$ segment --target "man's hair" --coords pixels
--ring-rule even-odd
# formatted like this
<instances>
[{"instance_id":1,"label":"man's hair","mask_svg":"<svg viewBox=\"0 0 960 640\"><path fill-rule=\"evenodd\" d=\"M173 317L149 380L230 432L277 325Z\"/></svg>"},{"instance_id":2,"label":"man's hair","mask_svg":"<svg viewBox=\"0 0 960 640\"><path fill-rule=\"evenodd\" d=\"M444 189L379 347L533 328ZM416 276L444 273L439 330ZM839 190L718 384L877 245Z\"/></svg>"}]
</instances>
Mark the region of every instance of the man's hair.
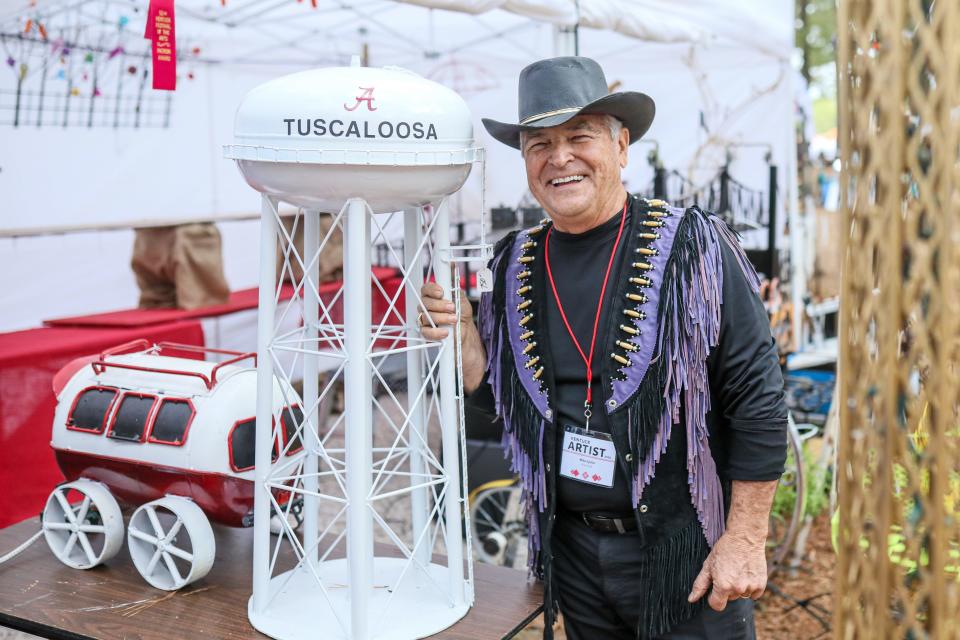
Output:
<instances>
[{"instance_id":1,"label":"man's hair","mask_svg":"<svg viewBox=\"0 0 960 640\"><path fill-rule=\"evenodd\" d=\"M623 127L623 123L616 117L609 114L599 114L603 116L611 135L613 141L617 140ZM524 149L525 137L526 131L520 130L520 148L522 157L525 153Z\"/></svg>"},{"instance_id":2,"label":"man's hair","mask_svg":"<svg viewBox=\"0 0 960 640\"><path fill-rule=\"evenodd\" d=\"M617 141L618 138L623 127L623 123L613 115L605 114L605 118L612 137L613 141Z\"/></svg>"}]
</instances>

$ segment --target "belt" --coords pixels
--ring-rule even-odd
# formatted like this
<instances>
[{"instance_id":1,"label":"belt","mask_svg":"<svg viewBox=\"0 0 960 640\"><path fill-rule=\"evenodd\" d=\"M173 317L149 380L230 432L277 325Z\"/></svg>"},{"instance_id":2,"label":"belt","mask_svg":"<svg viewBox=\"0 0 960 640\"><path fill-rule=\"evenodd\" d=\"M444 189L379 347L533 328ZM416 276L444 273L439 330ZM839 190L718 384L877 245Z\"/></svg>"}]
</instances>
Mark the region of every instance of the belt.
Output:
<instances>
[{"instance_id":1,"label":"belt","mask_svg":"<svg viewBox=\"0 0 960 640\"><path fill-rule=\"evenodd\" d=\"M636 519L632 513L621 516L620 517L595 513L585 512L581 512L577 514L587 527L596 532L624 534L636 531L637 527Z\"/></svg>"}]
</instances>

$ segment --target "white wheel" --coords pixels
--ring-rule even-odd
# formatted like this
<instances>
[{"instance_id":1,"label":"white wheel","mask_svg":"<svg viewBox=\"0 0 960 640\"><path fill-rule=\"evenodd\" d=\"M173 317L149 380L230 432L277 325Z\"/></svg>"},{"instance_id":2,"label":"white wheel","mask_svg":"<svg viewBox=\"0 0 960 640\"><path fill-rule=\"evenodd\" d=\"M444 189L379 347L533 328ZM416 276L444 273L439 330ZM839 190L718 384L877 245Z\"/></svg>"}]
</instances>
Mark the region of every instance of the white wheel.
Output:
<instances>
[{"instance_id":1,"label":"white wheel","mask_svg":"<svg viewBox=\"0 0 960 640\"><path fill-rule=\"evenodd\" d=\"M119 506L105 485L91 480L81 479L58 486L49 496L42 515L42 527L47 544L56 557L67 566L79 569L90 569L111 558L119 551L123 543L123 520Z\"/></svg>"},{"instance_id":2,"label":"white wheel","mask_svg":"<svg viewBox=\"0 0 960 640\"><path fill-rule=\"evenodd\" d=\"M473 545L479 560L486 563L521 568L526 567L527 557L527 527L523 513L520 488L513 484L503 485L495 482L486 488L481 488L472 501L470 509Z\"/></svg>"},{"instance_id":3,"label":"white wheel","mask_svg":"<svg viewBox=\"0 0 960 640\"><path fill-rule=\"evenodd\" d=\"M215 555L215 541L213 531L206 516L198 506L188 499L176 496L165 497L143 505L136 510L129 521L127 536L129 550L135 566L144 579L154 587L165 590L176 590L204 577L212 567Z\"/></svg>"}]
</instances>

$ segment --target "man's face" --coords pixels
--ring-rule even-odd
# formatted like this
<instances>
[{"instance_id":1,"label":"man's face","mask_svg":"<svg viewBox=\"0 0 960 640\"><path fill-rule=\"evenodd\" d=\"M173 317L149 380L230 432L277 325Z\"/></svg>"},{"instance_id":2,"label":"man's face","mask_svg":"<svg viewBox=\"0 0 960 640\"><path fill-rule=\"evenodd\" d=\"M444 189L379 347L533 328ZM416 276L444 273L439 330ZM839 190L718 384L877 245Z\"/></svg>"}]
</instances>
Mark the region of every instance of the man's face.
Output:
<instances>
[{"instance_id":1,"label":"man's face","mask_svg":"<svg viewBox=\"0 0 960 640\"><path fill-rule=\"evenodd\" d=\"M622 190L620 170L627 165L627 150L629 143L629 133L624 127L616 140L612 139L606 117L601 115L581 115L555 127L524 133L522 147L529 187L535 198L555 220L574 220L595 216L598 209L620 206L614 200L618 199Z\"/></svg>"}]
</instances>

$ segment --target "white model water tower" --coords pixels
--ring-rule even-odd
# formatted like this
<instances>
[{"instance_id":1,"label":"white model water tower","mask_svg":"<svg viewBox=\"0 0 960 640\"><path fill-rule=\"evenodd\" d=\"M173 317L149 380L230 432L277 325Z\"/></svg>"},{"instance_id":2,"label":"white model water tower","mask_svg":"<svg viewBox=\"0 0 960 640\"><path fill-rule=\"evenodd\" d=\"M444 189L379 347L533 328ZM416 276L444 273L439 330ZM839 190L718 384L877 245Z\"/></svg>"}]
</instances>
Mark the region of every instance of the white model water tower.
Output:
<instances>
[{"instance_id":1,"label":"white model water tower","mask_svg":"<svg viewBox=\"0 0 960 640\"><path fill-rule=\"evenodd\" d=\"M465 615L474 600L470 548L461 539L465 528L462 390L452 335L439 343L423 340L417 326L423 279L435 277L450 297L459 285L455 264L484 246L450 248L447 197L460 189L482 151L475 147L470 112L455 92L403 69L353 67L305 71L273 80L249 92L236 114L235 144L225 147L226 157L236 160L245 180L262 194L258 344L258 383L253 591L248 610L251 623L260 631L281 640L369 640L422 638L447 628ZM284 421L273 414L273 375L291 380L303 373L302 397L283 400L304 409L295 433L285 433ZM403 278L398 288L388 291L371 273L371 247L402 225L402 250L384 247ZM344 231L343 286L333 293L320 286L318 259L333 231ZM277 271L277 241L284 249L284 267L296 264L304 274L294 282L292 300L284 303ZM270 516L302 504L303 525L299 534L286 524L278 537L270 536ZM278 214L281 201L300 209L293 226L303 224L304 251L298 252ZM336 420L324 420L320 415L342 379L344 412ZM380 370L393 354L406 364L406 384L397 385ZM429 424L439 424L440 442L429 442ZM329 233L321 234L321 215L333 215ZM372 300L387 311L372 319ZM398 498L408 518L396 518ZM319 382L321 369L331 372L327 382ZM296 372L283 365L293 360Z\"/></svg>"}]
</instances>

